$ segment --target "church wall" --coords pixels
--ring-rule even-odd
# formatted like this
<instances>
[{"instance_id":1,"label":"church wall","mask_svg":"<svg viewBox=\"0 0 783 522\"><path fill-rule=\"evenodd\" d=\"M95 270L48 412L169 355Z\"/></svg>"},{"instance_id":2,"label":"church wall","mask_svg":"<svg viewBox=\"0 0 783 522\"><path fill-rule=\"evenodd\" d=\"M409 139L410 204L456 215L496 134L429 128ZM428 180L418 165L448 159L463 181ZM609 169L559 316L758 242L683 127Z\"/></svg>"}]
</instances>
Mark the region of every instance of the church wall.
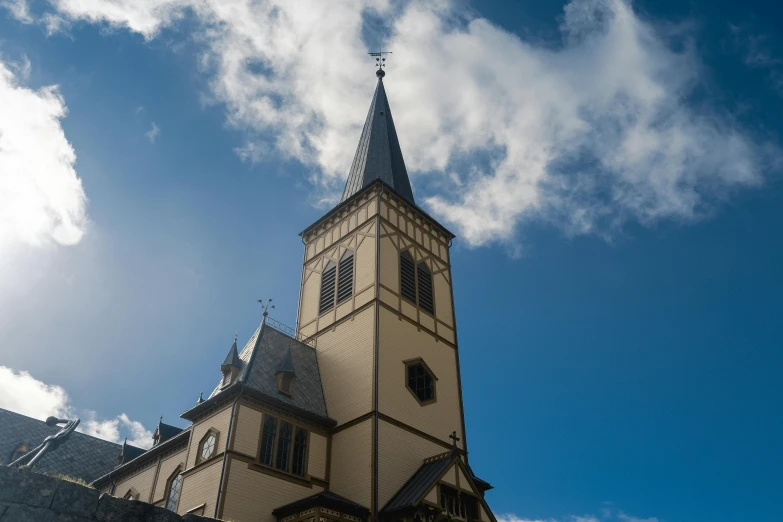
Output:
<instances>
[{"instance_id":1,"label":"church wall","mask_svg":"<svg viewBox=\"0 0 783 522\"><path fill-rule=\"evenodd\" d=\"M422 465L424 459L447 451L444 447L385 421L381 419L379 423L379 454L378 458L379 478L378 505L382 508L392 497Z\"/></svg>"},{"instance_id":2,"label":"church wall","mask_svg":"<svg viewBox=\"0 0 783 522\"><path fill-rule=\"evenodd\" d=\"M317 486L309 487L297 484L263 473L249 469L247 463L235 458L228 457L230 460L226 471L227 477L225 496L221 518L238 522L276 522L276 518L271 514L274 509L303 498L322 492L323 488Z\"/></svg>"},{"instance_id":3,"label":"church wall","mask_svg":"<svg viewBox=\"0 0 783 522\"><path fill-rule=\"evenodd\" d=\"M451 446L450 432L455 431L463 441L459 388L457 372L457 353L455 349L443 342L439 342L432 336L419 331L416 325L404 320L400 320L396 314L382 307L380 310L379 387L378 391L380 412L439 439ZM406 386L405 361L421 357L437 378L436 385L436 401L422 407ZM462 448L462 440L458 443Z\"/></svg>"},{"instance_id":4,"label":"church wall","mask_svg":"<svg viewBox=\"0 0 783 522\"><path fill-rule=\"evenodd\" d=\"M327 437L311 432L310 436L308 452L308 474L312 477L318 478L324 480L326 479L327 441Z\"/></svg>"},{"instance_id":5,"label":"church wall","mask_svg":"<svg viewBox=\"0 0 783 522\"><path fill-rule=\"evenodd\" d=\"M211 429L218 431L219 433L215 455L222 453L225 449L229 428L231 418L232 406L228 405L222 410L208 417L199 420L193 425L190 440L187 462L187 470L191 469L196 463L198 451L198 446L205 434Z\"/></svg>"},{"instance_id":6,"label":"church wall","mask_svg":"<svg viewBox=\"0 0 783 522\"><path fill-rule=\"evenodd\" d=\"M262 412L244 405L239 405L237 412L237 420L233 437L233 450L256 459L260 442L259 438L261 433L262 419Z\"/></svg>"},{"instance_id":7,"label":"church wall","mask_svg":"<svg viewBox=\"0 0 783 522\"><path fill-rule=\"evenodd\" d=\"M166 482L178 466L182 465L184 470L185 459L188 451L185 449L179 452L166 457L160 464L160 466L153 496L153 503L164 500L166 492Z\"/></svg>"},{"instance_id":8,"label":"church wall","mask_svg":"<svg viewBox=\"0 0 783 522\"><path fill-rule=\"evenodd\" d=\"M203 509L192 512L209 516L214 514L223 462L223 458L216 458L212 463L198 469L190 474L186 474L183 479L182 489L177 511L180 515L187 513L203 505ZM166 476L161 474L165 487Z\"/></svg>"},{"instance_id":9,"label":"church wall","mask_svg":"<svg viewBox=\"0 0 783 522\"><path fill-rule=\"evenodd\" d=\"M325 396L328 415L341 424L356 418L372 410L373 352L375 329L375 308L370 306L352 317L319 334L315 342L321 378Z\"/></svg>"},{"instance_id":10,"label":"church wall","mask_svg":"<svg viewBox=\"0 0 783 522\"><path fill-rule=\"evenodd\" d=\"M332 435L332 448L330 482L330 488L333 492L369 508L371 506L372 460L372 419L368 419L360 423Z\"/></svg>"},{"instance_id":11,"label":"church wall","mask_svg":"<svg viewBox=\"0 0 783 522\"><path fill-rule=\"evenodd\" d=\"M147 502L151 501L152 488L157 469L157 460L147 468L117 483L114 495L118 497L123 497L132 487L139 495L139 499Z\"/></svg>"},{"instance_id":12,"label":"church wall","mask_svg":"<svg viewBox=\"0 0 783 522\"><path fill-rule=\"evenodd\" d=\"M371 300L375 297L376 249L375 236L376 223L374 219L360 225L309 261L303 266L302 283L298 320L298 332L305 337L309 337L327 328ZM339 304L330 310L319 315L320 293L322 274L330 260L338 264L345 250L352 250L354 254L353 293L351 298Z\"/></svg>"}]
</instances>

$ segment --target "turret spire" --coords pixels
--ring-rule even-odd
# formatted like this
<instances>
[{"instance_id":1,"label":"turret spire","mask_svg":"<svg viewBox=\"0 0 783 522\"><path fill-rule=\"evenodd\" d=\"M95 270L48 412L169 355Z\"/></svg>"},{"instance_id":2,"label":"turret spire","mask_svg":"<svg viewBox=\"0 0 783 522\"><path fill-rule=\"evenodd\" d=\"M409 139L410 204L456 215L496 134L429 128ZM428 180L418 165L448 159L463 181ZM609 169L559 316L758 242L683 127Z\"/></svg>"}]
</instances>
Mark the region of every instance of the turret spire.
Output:
<instances>
[{"instance_id":1,"label":"turret spire","mask_svg":"<svg viewBox=\"0 0 783 522\"><path fill-rule=\"evenodd\" d=\"M376 74L378 80L376 89L341 200L344 201L377 179L380 179L390 186L405 199L411 203L415 203L412 190L391 113L383 82L385 72L380 65Z\"/></svg>"}]
</instances>

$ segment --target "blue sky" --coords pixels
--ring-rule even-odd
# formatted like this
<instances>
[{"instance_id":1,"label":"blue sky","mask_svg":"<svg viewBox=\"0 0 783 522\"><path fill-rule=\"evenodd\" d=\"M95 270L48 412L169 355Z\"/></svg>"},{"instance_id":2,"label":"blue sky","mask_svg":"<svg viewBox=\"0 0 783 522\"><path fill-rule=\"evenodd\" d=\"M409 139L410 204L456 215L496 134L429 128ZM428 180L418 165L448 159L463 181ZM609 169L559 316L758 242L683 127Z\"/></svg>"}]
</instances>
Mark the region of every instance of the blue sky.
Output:
<instances>
[{"instance_id":1,"label":"blue sky","mask_svg":"<svg viewBox=\"0 0 783 522\"><path fill-rule=\"evenodd\" d=\"M261 317L256 300L273 296L279 321L295 323L302 246L297 234L330 207L344 179L374 87L373 69L362 53L383 43L394 51L385 82L418 201L456 233L453 266L471 466L491 484L490 506L509 520L720 522L780 520L783 338L781 131L783 80L781 9L771 2L577 0L573 2L335 2L327 14L281 6L277 18L263 15L264 1L249 18L208 1L93 2L70 0L28 3L13 0L0 13L0 229L0 373L5 406L39 416L56 407L85 416L89 429L108 438L145 436L159 418L184 426L178 416L214 385L234 333L247 340Z\"/></svg>"}]
</instances>

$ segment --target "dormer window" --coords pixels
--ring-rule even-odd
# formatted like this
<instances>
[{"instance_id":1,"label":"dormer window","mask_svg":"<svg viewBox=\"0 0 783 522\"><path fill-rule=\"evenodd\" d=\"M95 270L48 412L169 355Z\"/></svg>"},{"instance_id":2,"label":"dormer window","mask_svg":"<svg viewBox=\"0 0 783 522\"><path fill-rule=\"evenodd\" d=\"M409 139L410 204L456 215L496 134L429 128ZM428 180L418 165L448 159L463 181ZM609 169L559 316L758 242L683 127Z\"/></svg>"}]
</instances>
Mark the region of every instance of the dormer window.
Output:
<instances>
[{"instance_id":1,"label":"dormer window","mask_svg":"<svg viewBox=\"0 0 783 522\"><path fill-rule=\"evenodd\" d=\"M294 377L293 374L285 373L280 373L277 377L277 381L278 391L286 395L291 395L292 386Z\"/></svg>"},{"instance_id":2,"label":"dormer window","mask_svg":"<svg viewBox=\"0 0 783 522\"><path fill-rule=\"evenodd\" d=\"M228 386L231 382L231 371L227 369L223 371L223 375L222 386Z\"/></svg>"},{"instance_id":3,"label":"dormer window","mask_svg":"<svg viewBox=\"0 0 783 522\"><path fill-rule=\"evenodd\" d=\"M422 359L416 359L405 362L406 372L406 387L422 406L432 403L436 401L435 384L437 379L429 368Z\"/></svg>"}]
</instances>

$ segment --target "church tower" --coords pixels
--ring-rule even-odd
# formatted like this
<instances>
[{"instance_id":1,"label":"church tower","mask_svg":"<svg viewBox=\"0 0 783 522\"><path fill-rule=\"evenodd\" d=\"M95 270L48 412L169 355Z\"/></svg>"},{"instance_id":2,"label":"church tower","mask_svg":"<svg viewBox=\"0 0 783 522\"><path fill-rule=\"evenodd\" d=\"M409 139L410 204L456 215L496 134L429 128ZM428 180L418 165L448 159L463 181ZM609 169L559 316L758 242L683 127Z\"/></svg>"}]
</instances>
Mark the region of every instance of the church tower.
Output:
<instances>
[{"instance_id":1,"label":"church tower","mask_svg":"<svg viewBox=\"0 0 783 522\"><path fill-rule=\"evenodd\" d=\"M370 509L371 516L380 518L428 458L449 452L462 462L462 471L454 469L454 481L468 489L467 473L481 493L491 486L473 477L468 466L449 249L454 236L416 204L383 83L384 70L377 70L378 81L341 201L337 206L301 233L305 248L296 331L316 348L328 415L337 422L331 437L330 490Z\"/></svg>"}]
</instances>

